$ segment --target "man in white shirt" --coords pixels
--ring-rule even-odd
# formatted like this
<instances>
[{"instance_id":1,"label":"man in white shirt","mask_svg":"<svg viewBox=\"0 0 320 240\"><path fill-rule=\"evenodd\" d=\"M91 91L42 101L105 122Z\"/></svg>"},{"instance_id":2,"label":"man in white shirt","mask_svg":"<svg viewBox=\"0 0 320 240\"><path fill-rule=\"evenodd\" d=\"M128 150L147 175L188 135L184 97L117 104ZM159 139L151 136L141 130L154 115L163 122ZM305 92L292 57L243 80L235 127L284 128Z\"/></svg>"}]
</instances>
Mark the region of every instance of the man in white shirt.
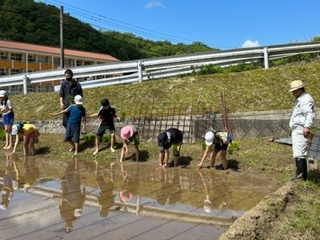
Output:
<instances>
[{"instance_id":1,"label":"man in white shirt","mask_svg":"<svg viewBox=\"0 0 320 240\"><path fill-rule=\"evenodd\" d=\"M314 109L314 101L311 95L306 92L304 88L305 84L300 80L296 80L291 82L289 91L295 98L295 102L293 106L293 109L289 124L291 130L290 131L292 138L292 142L293 158L295 159L296 169L296 175L290 180L295 180L300 179L307 180L307 165L306 160L308 152L308 141L311 135L310 130L315 116Z\"/></svg>"}]
</instances>

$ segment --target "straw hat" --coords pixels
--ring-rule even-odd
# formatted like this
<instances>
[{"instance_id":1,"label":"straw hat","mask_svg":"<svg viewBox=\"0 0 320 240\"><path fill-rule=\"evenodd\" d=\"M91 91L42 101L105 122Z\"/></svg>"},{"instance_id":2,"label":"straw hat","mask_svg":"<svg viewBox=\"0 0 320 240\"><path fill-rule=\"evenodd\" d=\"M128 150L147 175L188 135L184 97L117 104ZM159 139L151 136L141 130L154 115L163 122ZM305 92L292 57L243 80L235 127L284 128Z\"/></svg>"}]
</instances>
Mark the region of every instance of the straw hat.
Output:
<instances>
[{"instance_id":1,"label":"straw hat","mask_svg":"<svg viewBox=\"0 0 320 240\"><path fill-rule=\"evenodd\" d=\"M291 82L289 92L291 92L304 87L306 84L302 84L304 83L300 80L296 80Z\"/></svg>"}]
</instances>

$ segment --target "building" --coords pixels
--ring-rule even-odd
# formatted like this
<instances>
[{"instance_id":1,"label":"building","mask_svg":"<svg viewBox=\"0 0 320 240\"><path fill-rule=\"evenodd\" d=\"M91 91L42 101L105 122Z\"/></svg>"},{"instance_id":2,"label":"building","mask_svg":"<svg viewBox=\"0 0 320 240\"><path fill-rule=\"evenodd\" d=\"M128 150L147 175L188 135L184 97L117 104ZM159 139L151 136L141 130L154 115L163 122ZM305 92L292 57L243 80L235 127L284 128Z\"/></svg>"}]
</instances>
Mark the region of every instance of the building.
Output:
<instances>
[{"instance_id":1,"label":"building","mask_svg":"<svg viewBox=\"0 0 320 240\"><path fill-rule=\"evenodd\" d=\"M56 69L60 67L60 58L61 52L60 48L46 46L19 42L0 40L0 77L3 76L16 74L27 73L38 71ZM90 52L67 49L64 49L64 67L69 68L87 65L100 64L110 62L118 62L119 60L107 54L103 54ZM54 85L60 82L58 80L57 82L47 83L44 87L39 84L36 86L30 86L29 91L46 91ZM19 91L18 86L13 86L7 90L15 92Z\"/></svg>"}]
</instances>

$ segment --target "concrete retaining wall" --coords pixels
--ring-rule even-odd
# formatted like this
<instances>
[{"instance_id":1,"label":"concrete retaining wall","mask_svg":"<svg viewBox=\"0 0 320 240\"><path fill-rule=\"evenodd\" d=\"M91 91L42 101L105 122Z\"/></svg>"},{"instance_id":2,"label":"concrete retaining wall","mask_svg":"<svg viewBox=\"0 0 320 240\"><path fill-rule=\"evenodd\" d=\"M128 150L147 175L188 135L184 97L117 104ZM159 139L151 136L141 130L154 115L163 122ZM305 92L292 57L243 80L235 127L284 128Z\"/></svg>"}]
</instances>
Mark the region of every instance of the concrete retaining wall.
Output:
<instances>
[{"instance_id":1,"label":"concrete retaining wall","mask_svg":"<svg viewBox=\"0 0 320 240\"><path fill-rule=\"evenodd\" d=\"M200 116L186 116L182 119L178 115L171 118L167 117L163 119L156 117L141 121L141 118L137 123L137 119L127 119L123 121L115 123L117 133L119 133L120 128L128 124L136 124L139 130L141 139L151 141L156 140L158 134L166 129L170 127L176 127L180 129L184 132L184 142L196 142L203 138L205 132L211 128L218 130L224 130L222 114L216 114L211 117L207 116L203 118ZM234 138L240 139L244 137L266 137L270 136L281 137L287 137L289 132L289 122L291 110L280 110L278 111L266 111L237 113L231 113L228 115ZM45 120L41 121L33 121L41 133L45 133L64 134L65 130L61 123L63 120ZM95 119L94 120L90 119L87 124L87 132L95 133L99 124L99 120ZM315 126L320 126L319 110L316 110L316 115Z\"/></svg>"}]
</instances>

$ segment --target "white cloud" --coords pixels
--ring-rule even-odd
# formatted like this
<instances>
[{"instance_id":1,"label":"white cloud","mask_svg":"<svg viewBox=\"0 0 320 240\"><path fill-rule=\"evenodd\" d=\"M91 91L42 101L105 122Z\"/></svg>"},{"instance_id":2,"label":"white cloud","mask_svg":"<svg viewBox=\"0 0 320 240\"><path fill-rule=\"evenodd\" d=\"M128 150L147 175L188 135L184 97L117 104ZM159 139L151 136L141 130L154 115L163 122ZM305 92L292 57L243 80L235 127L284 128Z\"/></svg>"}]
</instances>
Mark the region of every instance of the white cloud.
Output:
<instances>
[{"instance_id":1,"label":"white cloud","mask_svg":"<svg viewBox=\"0 0 320 240\"><path fill-rule=\"evenodd\" d=\"M259 46L259 42L257 41L252 41L248 39L242 44L242 48L246 48L255 47Z\"/></svg>"},{"instance_id":2,"label":"white cloud","mask_svg":"<svg viewBox=\"0 0 320 240\"><path fill-rule=\"evenodd\" d=\"M158 7L164 7L164 6L160 1L154 0L150 0L152 1L148 1L146 4L146 8L148 9Z\"/></svg>"}]
</instances>

